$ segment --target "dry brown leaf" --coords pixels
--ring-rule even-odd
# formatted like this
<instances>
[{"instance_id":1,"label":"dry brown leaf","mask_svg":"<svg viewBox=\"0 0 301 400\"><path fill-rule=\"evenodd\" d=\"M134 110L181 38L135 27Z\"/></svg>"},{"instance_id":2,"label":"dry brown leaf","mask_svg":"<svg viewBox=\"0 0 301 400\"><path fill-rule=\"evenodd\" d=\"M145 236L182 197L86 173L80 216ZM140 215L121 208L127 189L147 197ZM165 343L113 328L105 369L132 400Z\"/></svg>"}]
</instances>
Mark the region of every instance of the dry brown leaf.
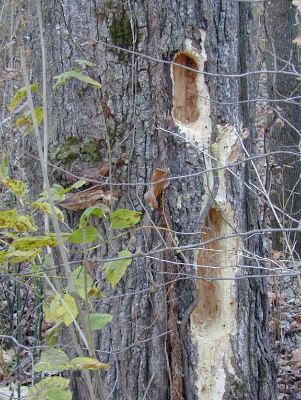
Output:
<instances>
[{"instance_id":1,"label":"dry brown leaf","mask_svg":"<svg viewBox=\"0 0 301 400\"><path fill-rule=\"evenodd\" d=\"M241 155L241 148L238 144L234 144L231 148L231 151L228 157L228 162L231 164L236 162Z\"/></svg>"},{"instance_id":2,"label":"dry brown leaf","mask_svg":"<svg viewBox=\"0 0 301 400\"><path fill-rule=\"evenodd\" d=\"M300 313L295 316L295 320L298 325L301 325L301 313Z\"/></svg>"},{"instance_id":3,"label":"dry brown leaf","mask_svg":"<svg viewBox=\"0 0 301 400\"><path fill-rule=\"evenodd\" d=\"M80 211L97 204L105 210L103 211L109 210L108 206L113 203L118 199L118 193L116 192L111 193L109 190L105 191L98 186L94 186L86 190L68 194L63 202L58 203L58 205L64 208L75 211Z\"/></svg>"},{"instance_id":4,"label":"dry brown leaf","mask_svg":"<svg viewBox=\"0 0 301 400\"><path fill-rule=\"evenodd\" d=\"M99 180L99 173L98 168L88 168L88 169L81 171L80 175L78 175L82 178L80 179L84 179L89 180L89 179L94 180Z\"/></svg>"},{"instance_id":5,"label":"dry brown leaf","mask_svg":"<svg viewBox=\"0 0 301 400\"><path fill-rule=\"evenodd\" d=\"M284 257L284 252L280 251L276 251L278 250L272 252L273 258L274 260L278 260Z\"/></svg>"},{"instance_id":6,"label":"dry brown leaf","mask_svg":"<svg viewBox=\"0 0 301 400\"><path fill-rule=\"evenodd\" d=\"M289 327L289 332L299 332L301 330L301 326L300 323L298 323L295 321L291 323Z\"/></svg>"},{"instance_id":7,"label":"dry brown leaf","mask_svg":"<svg viewBox=\"0 0 301 400\"><path fill-rule=\"evenodd\" d=\"M244 140L245 139L250 135L250 130L248 128L244 128L242 131L241 136Z\"/></svg>"},{"instance_id":8,"label":"dry brown leaf","mask_svg":"<svg viewBox=\"0 0 301 400\"><path fill-rule=\"evenodd\" d=\"M301 368L301 348L298 348L292 352L292 357L289 363L295 367L297 368Z\"/></svg>"},{"instance_id":9,"label":"dry brown leaf","mask_svg":"<svg viewBox=\"0 0 301 400\"><path fill-rule=\"evenodd\" d=\"M153 173L152 178L152 185L150 189L145 193L144 198L148 205L153 209L157 209L158 207L158 200L157 202L158 197L162 194L163 190L167 188L170 182L169 178L170 174L170 171L163 169L156 168Z\"/></svg>"},{"instance_id":10,"label":"dry brown leaf","mask_svg":"<svg viewBox=\"0 0 301 400\"><path fill-rule=\"evenodd\" d=\"M285 125L283 121L281 118L277 118L275 121L275 125L276 125L281 128L285 126Z\"/></svg>"},{"instance_id":11,"label":"dry brown leaf","mask_svg":"<svg viewBox=\"0 0 301 400\"><path fill-rule=\"evenodd\" d=\"M1 78L1 80L5 81L14 80L20 77L21 75L21 71L20 71L13 69L6 68L6 69L2 71Z\"/></svg>"},{"instance_id":12,"label":"dry brown leaf","mask_svg":"<svg viewBox=\"0 0 301 400\"><path fill-rule=\"evenodd\" d=\"M285 294L281 294L272 292L268 292L268 297L270 301L271 304L275 306L280 305L278 304L283 304L284 300L285 300L286 296Z\"/></svg>"}]
</instances>

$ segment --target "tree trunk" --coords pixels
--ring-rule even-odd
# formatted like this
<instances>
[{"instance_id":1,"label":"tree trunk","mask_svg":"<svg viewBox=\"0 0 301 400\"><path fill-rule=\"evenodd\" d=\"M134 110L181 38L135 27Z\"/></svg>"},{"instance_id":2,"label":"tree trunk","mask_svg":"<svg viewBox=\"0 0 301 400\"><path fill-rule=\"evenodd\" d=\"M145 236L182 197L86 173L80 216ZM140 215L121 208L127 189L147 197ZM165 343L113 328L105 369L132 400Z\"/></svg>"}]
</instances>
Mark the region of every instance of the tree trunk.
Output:
<instances>
[{"instance_id":1,"label":"tree trunk","mask_svg":"<svg viewBox=\"0 0 301 400\"><path fill-rule=\"evenodd\" d=\"M261 5L226 1L169 0L159 1L97 1L63 0L43 2L43 13L48 60L47 67L49 99L50 163L49 172L54 183L68 185L73 181L65 170L79 176L90 167L108 167L110 177L101 187L113 191L118 199L112 209L127 208L143 212L142 228L114 239L108 222L98 224L102 237L109 238L108 243L88 253L96 277L107 296L97 304L97 309L113 315L114 319L95 339L100 360L111 365L110 370L103 374L107 395L114 399L265 400L275 399L275 367L270 352L268 334L268 304L266 280L256 268L242 269L239 265L262 266L260 258L264 253L262 235L245 236L213 241L214 237L261 228L258 201L250 188L255 178L251 163L241 163L228 169L214 169L230 163L234 159L242 160L245 152L256 154L256 103L245 101L257 96L258 76L222 77L226 73L234 75L258 69L259 17L262 11ZM115 290L104 284L102 259L114 256L125 248L136 254L159 250L150 257L137 257ZM95 68L87 68L88 75L102 83L101 91L74 80L57 90L52 89L54 75L76 68L76 59L86 59L96 64ZM158 200L158 208L151 209L144 198L155 169L169 170L172 178L169 186ZM31 38L32 80L40 80L41 63L35 2L29 1L31 16L28 29ZM25 138L27 157L25 164L30 182L41 182L38 165L30 155L35 152L34 139ZM83 380L78 376L73 382L75 399L89 399ZM79 213L67 212L67 222L72 229L78 225ZM193 245L193 249L175 251L171 248ZM243 139L244 127L250 131L248 138ZM196 247L203 240L210 242L207 246ZM216 75L203 75L202 70ZM72 260L80 262L78 255ZM126 163L119 161L126 156Z\"/></svg>"},{"instance_id":2,"label":"tree trunk","mask_svg":"<svg viewBox=\"0 0 301 400\"><path fill-rule=\"evenodd\" d=\"M269 83L269 97L275 101L269 106L273 112L266 130L266 141L267 151L283 150L300 154L300 106L298 100L301 92L299 80L288 75L279 74L270 76ZM292 71L300 66L300 48L293 41L298 35L298 12L290 0L277 0L265 5L264 20L267 37L267 48L266 61L268 69ZM271 163L268 179L270 194L276 209L277 217L272 216L273 226L277 228L281 225L285 227L296 227L300 219L301 199L300 192L301 188L300 177L300 157L287 154L275 155ZM273 237L274 247L289 255L291 259L299 259L301 250L300 243L300 233L291 234L275 233ZM289 241L290 246L286 245Z\"/></svg>"}]
</instances>

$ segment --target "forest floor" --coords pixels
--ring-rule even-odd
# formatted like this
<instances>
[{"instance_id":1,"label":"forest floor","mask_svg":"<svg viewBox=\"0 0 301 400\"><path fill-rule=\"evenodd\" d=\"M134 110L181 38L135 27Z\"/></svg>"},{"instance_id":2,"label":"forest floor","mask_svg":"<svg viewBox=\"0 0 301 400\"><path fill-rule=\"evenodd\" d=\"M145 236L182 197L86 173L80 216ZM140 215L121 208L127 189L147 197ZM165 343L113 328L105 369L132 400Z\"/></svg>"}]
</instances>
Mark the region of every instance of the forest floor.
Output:
<instances>
[{"instance_id":1,"label":"forest floor","mask_svg":"<svg viewBox=\"0 0 301 400\"><path fill-rule=\"evenodd\" d=\"M273 350L277 364L278 370L277 382L278 388L278 395L277 400L301 400L301 292L299 283L296 278L284 277L281 280L273 284L271 288L270 298L272 303L270 325L273 342Z\"/></svg>"}]
</instances>

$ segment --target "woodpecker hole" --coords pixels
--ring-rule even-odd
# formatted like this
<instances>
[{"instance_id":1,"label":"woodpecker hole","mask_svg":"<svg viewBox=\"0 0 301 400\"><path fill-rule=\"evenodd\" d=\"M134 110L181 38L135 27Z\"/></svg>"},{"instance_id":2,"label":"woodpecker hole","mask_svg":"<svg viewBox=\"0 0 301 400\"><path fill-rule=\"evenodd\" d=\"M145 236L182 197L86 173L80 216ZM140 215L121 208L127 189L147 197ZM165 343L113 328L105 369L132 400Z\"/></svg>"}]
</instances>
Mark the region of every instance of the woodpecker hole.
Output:
<instances>
[{"instance_id":1,"label":"woodpecker hole","mask_svg":"<svg viewBox=\"0 0 301 400\"><path fill-rule=\"evenodd\" d=\"M221 311L220 284L218 281L208 281L198 280L199 299L200 297L199 303L193 314L193 318L196 323L201 324L207 322L216 320L220 315ZM220 269L215 267L220 267L222 263L223 255L222 256L221 242L219 240L211 242L203 249L198 252L198 276L205 278L218 278L221 274ZM221 232L223 220L221 213L217 209L212 208L206 221L204 230L203 241L211 240L216 237L221 236Z\"/></svg>"},{"instance_id":2,"label":"woodpecker hole","mask_svg":"<svg viewBox=\"0 0 301 400\"><path fill-rule=\"evenodd\" d=\"M198 100L197 85L198 65L194 58L184 52L180 52L175 56L174 61L176 63L195 70L197 71L194 71L175 65L174 64L172 69L173 73L173 115L174 119L184 124L189 124L195 122L199 117L199 111L197 106Z\"/></svg>"}]
</instances>

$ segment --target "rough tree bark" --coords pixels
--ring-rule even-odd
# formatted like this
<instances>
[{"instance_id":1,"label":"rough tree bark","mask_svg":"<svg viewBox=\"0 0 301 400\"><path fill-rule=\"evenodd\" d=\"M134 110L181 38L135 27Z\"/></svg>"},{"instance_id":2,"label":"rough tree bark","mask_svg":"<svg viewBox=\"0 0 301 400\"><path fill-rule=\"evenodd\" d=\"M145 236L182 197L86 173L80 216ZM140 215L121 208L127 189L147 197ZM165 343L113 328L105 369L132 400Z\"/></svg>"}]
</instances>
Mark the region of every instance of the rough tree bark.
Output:
<instances>
[{"instance_id":1,"label":"rough tree bark","mask_svg":"<svg viewBox=\"0 0 301 400\"><path fill-rule=\"evenodd\" d=\"M126 207L144 212L142 224L152 228L125 235L88 254L96 277L103 286L101 260L127 247L133 252L193 244L218 235L260 228L258 201L247 184L255 179L250 163L241 164L230 171L206 174L196 173L228 162L231 149L238 142L244 127L251 132L243 142L249 153L255 154L256 103L238 102L256 97L258 80L255 75L239 78L201 75L170 65L170 61L216 74L237 74L258 69L258 26L261 9L259 5L227 1L188 0L100 1L61 0L57 1L43 1L43 16L48 59L47 68L49 96L50 163L78 175L90 167L120 165L110 169L111 188L119 193L114 208ZM243 272L237 268L240 263L254 265L256 257L263 255L262 236L256 235L249 239L226 241L212 246L223 255L210 256L210 249L179 252L166 251L156 254L157 259L137 258L115 291L104 286L107 298L99 302L98 309L113 315L114 321L96 337L99 359L112 365L111 369L103 375L108 394L115 399L225 399L275 399L275 367L270 353L267 327L268 309L266 282L264 278L246 278L255 271ZM99 91L74 80L59 90L52 91L53 77L74 67L77 58L88 59L97 65L88 73L103 85ZM151 210L143 198L155 168L169 169L171 176L191 176L172 180L159 202L159 209ZM42 74L35 1L29 1L28 28L32 79L37 81ZM41 182L38 164L29 156L25 162L30 182ZM71 183L71 177L60 169L49 167L52 182L65 185ZM83 381L79 375L74 381L75 399L88 399ZM210 281L210 277L233 277L238 274L246 276L238 281ZM24 140L27 154L35 153L35 144L31 137ZM197 273L208 280L198 282L179 273ZM78 221L78 213L68 212L68 223L72 228ZM103 237L110 236L110 227L103 223L98 226ZM196 260L204 267L197 269L182 264ZM129 159L126 164L118 165L123 153ZM253 254L253 260L244 259L246 249ZM204 266L222 267L216 274ZM151 56L145 57L123 50L132 50Z\"/></svg>"},{"instance_id":2,"label":"rough tree bark","mask_svg":"<svg viewBox=\"0 0 301 400\"><path fill-rule=\"evenodd\" d=\"M297 79L279 74L269 77L269 97L275 100L289 99L287 102L272 103L274 110L266 130L266 142L267 150L281 149L298 153L300 152L300 107L298 101L289 98L300 96L300 85ZM293 42L299 34L298 12L290 0L278 0L265 3L264 14L264 23L266 32L267 46L266 62L269 69L279 70L284 69L288 70L299 69L300 60L299 47ZM300 220L301 199L300 194L300 157L288 155L277 155L274 159L270 169L270 175L268 181L270 185L269 189L274 203L281 211L276 212L283 226L296 226L296 222L292 222L288 215L298 221ZM289 238L294 252L294 258L300 258L300 234L290 234ZM273 234L274 247L287 253L287 246L282 233ZM279 227L279 223L272 217L274 227Z\"/></svg>"}]
</instances>

